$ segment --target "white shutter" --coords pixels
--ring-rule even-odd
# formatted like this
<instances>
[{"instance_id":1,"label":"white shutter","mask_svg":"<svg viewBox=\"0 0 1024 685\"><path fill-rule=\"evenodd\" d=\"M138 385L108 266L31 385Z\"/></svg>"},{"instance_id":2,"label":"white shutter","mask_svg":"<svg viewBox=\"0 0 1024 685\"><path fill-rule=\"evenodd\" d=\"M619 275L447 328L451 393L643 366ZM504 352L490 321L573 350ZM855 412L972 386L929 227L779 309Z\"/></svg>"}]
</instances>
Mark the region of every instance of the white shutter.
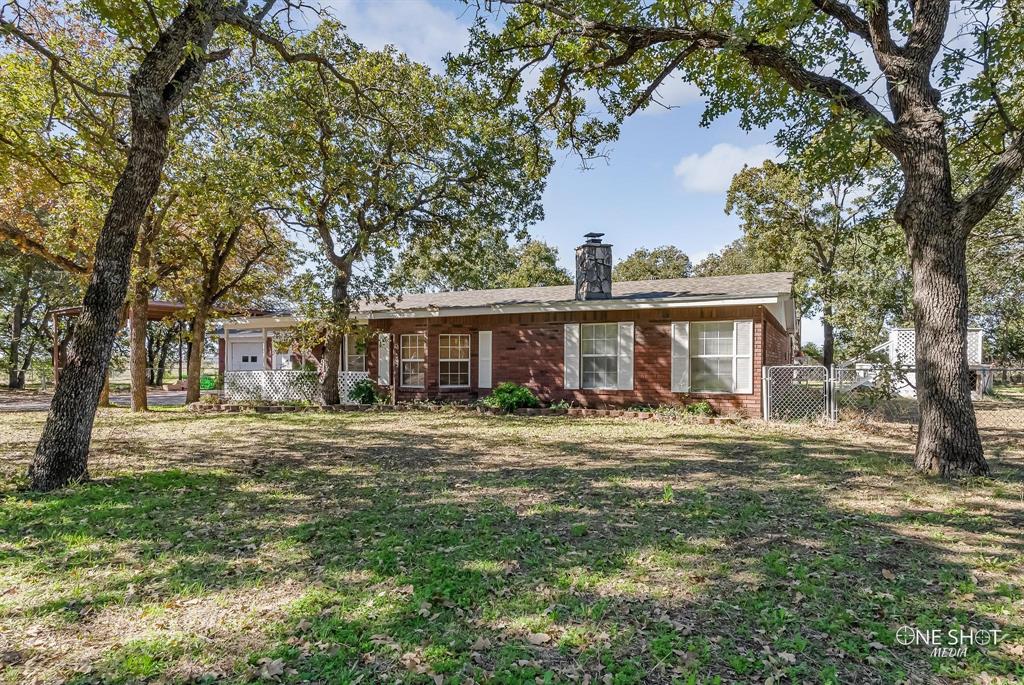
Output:
<instances>
[{"instance_id":1,"label":"white shutter","mask_svg":"<svg viewBox=\"0 0 1024 685\"><path fill-rule=\"evenodd\" d=\"M749 394L753 392L753 320L739 320L734 323L734 343L735 355L734 359L735 369L734 377L735 381L735 392L739 394Z\"/></svg>"},{"instance_id":2,"label":"white shutter","mask_svg":"<svg viewBox=\"0 0 1024 685\"><path fill-rule=\"evenodd\" d=\"M487 389L492 387L492 331L479 331L478 336L478 388L483 389Z\"/></svg>"},{"instance_id":3,"label":"white shutter","mask_svg":"<svg viewBox=\"0 0 1024 685\"><path fill-rule=\"evenodd\" d=\"M672 346L671 351L671 392L689 392L690 387L689 370L689 322L672 322L671 327Z\"/></svg>"},{"instance_id":4,"label":"white shutter","mask_svg":"<svg viewBox=\"0 0 1024 685\"><path fill-rule=\"evenodd\" d=\"M580 336L580 328L579 324L565 324L564 329L564 389L578 389L580 386L580 373L579 364L580 344L579 340Z\"/></svg>"},{"instance_id":5,"label":"white shutter","mask_svg":"<svg viewBox=\"0 0 1024 685\"><path fill-rule=\"evenodd\" d=\"M390 385L391 358L390 351L390 334L383 333L378 335L378 384L384 386Z\"/></svg>"},{"instance_id":6,"label":"white shutter","mask_svg":"<svg viewBox=\"0 0 1024 685\"><path fill-rule=\"evenodd\" d=\"M617 386L618 390L633 390L634 328L633 322L619 322L618 327L618 355Z\"/></svg>"}]
</instances>

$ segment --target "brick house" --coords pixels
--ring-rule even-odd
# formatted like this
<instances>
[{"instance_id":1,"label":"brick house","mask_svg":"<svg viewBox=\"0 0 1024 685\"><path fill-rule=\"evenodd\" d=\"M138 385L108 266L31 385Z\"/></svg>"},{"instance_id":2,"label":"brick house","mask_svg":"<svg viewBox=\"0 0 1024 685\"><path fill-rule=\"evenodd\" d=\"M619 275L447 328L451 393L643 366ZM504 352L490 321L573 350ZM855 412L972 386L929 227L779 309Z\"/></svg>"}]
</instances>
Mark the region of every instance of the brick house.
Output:
<instances>
[{"instance_id":1,"label":"brick house","mask_svg":"<svg viewBox=\"0 0 1024 685\"><path fill-rule=\"evenodd\" d=\"M484 396L498 383L510 381L527 386L545 402L565 400L587 407L680 404L706 399L721 413L757 416L761 411L761 366L790 363L795 322L791 273L779 273L612 283L611 245L601 242L601 234L588 234L588 240L576 249L576 285L531 288L482 290L406 295L399 303L362 305L358 317L365 320L372 334L363 361L370 378L393 393L396 400L469 400Z\"/></svg>"}]
</instances>

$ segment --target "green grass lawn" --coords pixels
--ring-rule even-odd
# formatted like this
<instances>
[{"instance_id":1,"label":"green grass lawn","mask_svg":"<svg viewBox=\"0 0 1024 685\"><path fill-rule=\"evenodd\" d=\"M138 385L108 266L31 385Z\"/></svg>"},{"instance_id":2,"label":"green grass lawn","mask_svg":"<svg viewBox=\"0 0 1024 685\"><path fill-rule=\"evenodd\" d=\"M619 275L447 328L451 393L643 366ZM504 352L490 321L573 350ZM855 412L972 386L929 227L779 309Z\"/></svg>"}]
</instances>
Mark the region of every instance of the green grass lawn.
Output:
<instances>
[{"instance_id":1,"label":"green grass lawn","mask_svg":"<svg viewBox=\"0 0 1024 685\"><path fill-rule=\"evenodd\" d=\"M194 416L174 410L133 417L123 410L106 410L97 420L89 483L43 496L18 490L45 415L0 413L0 682L304 682L684 683L1019 682L1024 674L1024 456L1011 443L993 451L994 479L949 485L915 476L909 469L912 437L907 427L717 426L608 419L508 418L455 413L239 415ZM932 658L927 647L898 645L895 631L900 627L1000 629L1007 635L997 646L972 647L963 658Z\"/></svg>"}]
</instances>

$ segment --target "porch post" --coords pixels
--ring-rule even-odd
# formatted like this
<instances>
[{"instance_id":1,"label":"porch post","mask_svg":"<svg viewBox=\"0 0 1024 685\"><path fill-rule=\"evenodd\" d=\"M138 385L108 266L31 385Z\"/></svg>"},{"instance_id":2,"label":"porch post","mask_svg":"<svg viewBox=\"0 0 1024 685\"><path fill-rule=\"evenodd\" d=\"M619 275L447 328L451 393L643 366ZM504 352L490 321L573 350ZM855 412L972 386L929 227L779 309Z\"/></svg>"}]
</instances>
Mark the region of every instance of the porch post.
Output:
<instances>
[{"instance_id":1,"label":"porch post","mask_svg":"<svg viewBox=\"0 0 1024 685\"><path fill-rule=\"evenodd\" d=\"M232 370L231 367L232 363L231 356L231 351L229 343L229 327L226 320L223 329L223 337L225 348L225 372Z\"/></svg>"},{"instance_id":2,"label":"porch post","mask_svg":"<svg viewBox=\"0 0 1024 685\"><path fill-rule=\"evenodd\" d=\"M261 330L261 343L262 348L261 352L262 362L262 366L264 370L268 370L266 347L267 349L267 331L264 326Z\"/></svg>"}]
</instances>

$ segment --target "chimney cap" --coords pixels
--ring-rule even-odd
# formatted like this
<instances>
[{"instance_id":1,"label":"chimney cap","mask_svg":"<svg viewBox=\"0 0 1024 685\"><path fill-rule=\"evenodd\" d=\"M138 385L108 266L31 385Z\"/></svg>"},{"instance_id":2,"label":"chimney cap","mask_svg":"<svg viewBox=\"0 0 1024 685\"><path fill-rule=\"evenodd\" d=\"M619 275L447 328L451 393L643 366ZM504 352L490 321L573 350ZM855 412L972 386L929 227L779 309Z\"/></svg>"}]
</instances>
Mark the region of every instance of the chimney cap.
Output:
<instances>
[{"instance_id":1,"label":"chimney cap","mask_svg":"<svg viewBox=\"0 0 1024 685\"><path fill-rule=\"evenodd\" d=\"M604 235L604 233L594 232L590 232L583 235L587 239L587 243L598 244L602 243L601 239Z\"/></svg>"}]
</instances>

